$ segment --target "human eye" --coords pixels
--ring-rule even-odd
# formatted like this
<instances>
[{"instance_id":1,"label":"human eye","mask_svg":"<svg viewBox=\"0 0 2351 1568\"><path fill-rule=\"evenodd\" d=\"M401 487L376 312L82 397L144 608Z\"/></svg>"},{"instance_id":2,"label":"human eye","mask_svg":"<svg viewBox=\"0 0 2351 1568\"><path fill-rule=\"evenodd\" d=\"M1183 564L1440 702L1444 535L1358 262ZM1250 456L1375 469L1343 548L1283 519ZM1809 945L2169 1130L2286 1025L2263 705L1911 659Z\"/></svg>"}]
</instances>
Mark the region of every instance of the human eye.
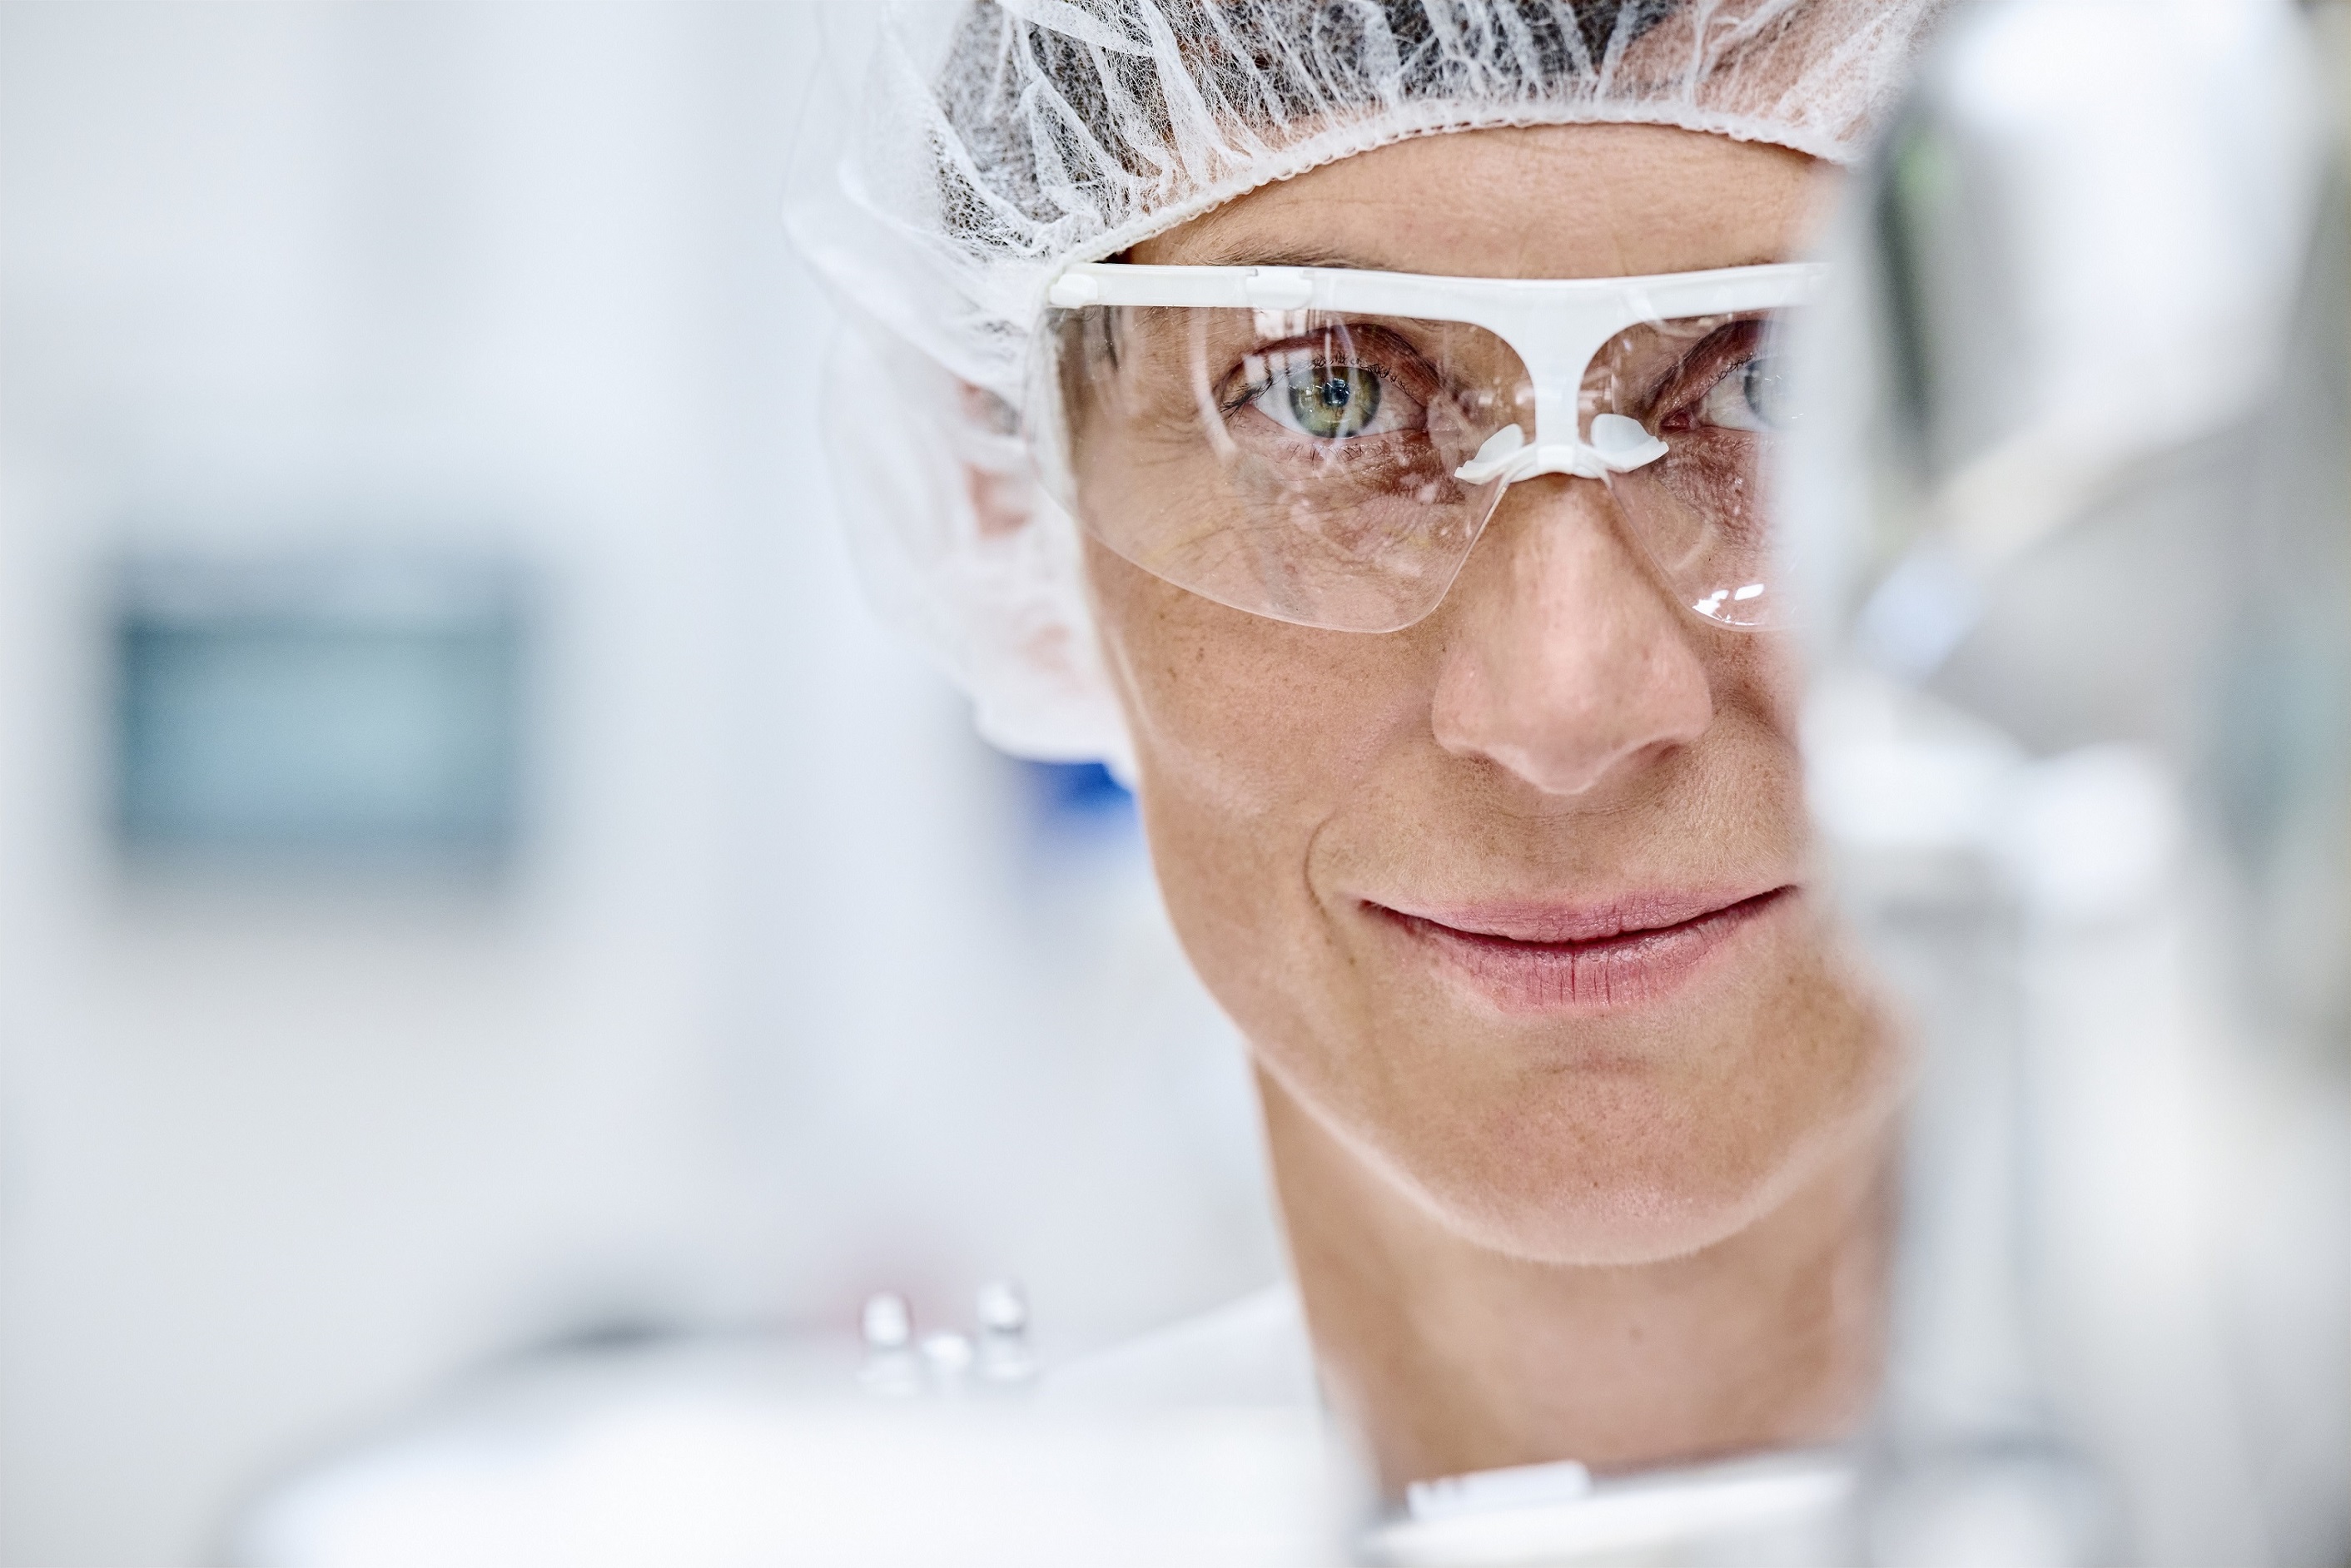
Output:
<instances>
[{"instance_id":1,"label":"human eye","mask_svg":"<svg viewBox=\"0 0 2351 1568\"><path fill-rule=\"evenodd\" d=\"M1684 362L1683 385L1689 389L1672 400L1677 406L1658 422L1660 430L1725 430L1761 434L1784 431L1794 419L1784 358L1765 342L1761 323L1743 322L1717 334Z\"/></svg>"},{"instance_id":2,"label":"human eye","mask_svg":"<svg viewBox=\"0 0 2351 1568\"><path fill-rule=\"evenodd\" d=\"M1259 387L1250 400L1253 407L1290 431L1320 440L1339 440L1370 432L1380 418L1386 392L1377 373L1362 365L1303 362L1303 357L1286 357L1257 379Z\"/></svg>"},{"instance_id":3,"label":"human eye","mask_svg":"<svg viewBox=\"0 0 2351 1568\"><path fill-rule=\"evenodd\" d=\"M1286 434L1319 443L1336 443L1414 431L1422 423L1423 404L1407 388L1408 375L1374 346L1357 345L1334 333L1320 341L1267 348L1244 358L1238 393L1227 405L1235 411L1252 410Z\"/></svg>"},{"instance_id":4,"label":"human eye","mask_svg":"<svg viewBox=\"0 0 2351 1568\"><path fill-rule=\"evenodd\" d=\"M1755 432L1771 432L1786 429L1792 418L1786 384L1777 356L1756 356L1729 368L1699 400L1697 424Z\"/></svg>"}]
</instances>

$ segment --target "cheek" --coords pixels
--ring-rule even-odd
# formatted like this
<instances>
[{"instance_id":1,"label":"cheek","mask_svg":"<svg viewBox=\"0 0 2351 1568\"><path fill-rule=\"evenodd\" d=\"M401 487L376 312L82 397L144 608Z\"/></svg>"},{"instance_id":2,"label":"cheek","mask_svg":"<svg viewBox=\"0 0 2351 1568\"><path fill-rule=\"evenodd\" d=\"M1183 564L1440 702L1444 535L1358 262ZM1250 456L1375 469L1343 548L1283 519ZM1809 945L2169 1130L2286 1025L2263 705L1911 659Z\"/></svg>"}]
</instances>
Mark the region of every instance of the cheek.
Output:
<instances>
[{"instance_id":1,"label":"cheek","mask_svg":"<svg viewBox=\"0 0 2351 1568\"><path fill-rule=\"evenodd\" d=\"M1805 672L1796 638L1785 631L1730 631L1714 633L1708 675L1722 708L1738 712L1782 742L1792 760L1799 732Z\"/></svg>"},{"instance_id":2,"label":"cheek","mask_svg":"<svg viewBox=\"0 0 2351 1568\"><path fill-rule=\"evenodd\" d=\"M1364 636L1296 627L1235 611L1168 585L1088 540L1087 582L1106 658L1134 737L1146 806L1175 830L1261 838L1310 830L1393 748L1425 725L1431 681L1410 639Z\"/></svg>"},{"instance_id":3,"label":"cheek","mask_svg":"<svg viewBox=\"0 0 2351 1568\"><path fill-rule=\"evenodd\" d=\"M1290 1033L1286 1022L1303 1006L1327 1010L1332 946L1305 872L1317 836L1392 751L1426 729L1429 680L1412 639L1366 637L1294 627L1231 610L1170 586L1088 541L1088 583L1103 648L1134 742L1143 817L1163 894L1179 934L1209 988L1259 1043Z\"/></svg>"}]
</instances>

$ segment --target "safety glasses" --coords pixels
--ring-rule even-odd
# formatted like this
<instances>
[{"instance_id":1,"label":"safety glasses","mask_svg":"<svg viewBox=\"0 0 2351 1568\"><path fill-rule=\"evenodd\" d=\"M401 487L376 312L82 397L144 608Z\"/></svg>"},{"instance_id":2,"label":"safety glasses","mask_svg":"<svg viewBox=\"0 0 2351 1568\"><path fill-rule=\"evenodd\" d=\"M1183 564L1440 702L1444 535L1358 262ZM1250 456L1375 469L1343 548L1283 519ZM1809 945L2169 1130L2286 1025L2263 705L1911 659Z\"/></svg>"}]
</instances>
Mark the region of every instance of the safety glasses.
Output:
<instances>
[{"instance_id":1,"label":"safety glasses","mask_svg":"<svg viewBox=\"0 0 2351 1568\"><path fill-rule=\"evenodd\" d=\"M1770 543L1763 493L1774 438L1791 416L1777 348L1782 317L1813 293L1821 268L1787 264L1631 278L1558 280L1455 278L1330 268L1155 266L1088 263L1071 267L1051 286L1029 400L1029 436L1046 483L1095 539L1132 563L1192 592L1243 611L1318 628L1377 633L1413 625L1439 604L1510 484L1554 473L1604 483L1625 528L1676 598L1703 618L1742 628L1771 624Z\"/></svg>"}]
</instances>

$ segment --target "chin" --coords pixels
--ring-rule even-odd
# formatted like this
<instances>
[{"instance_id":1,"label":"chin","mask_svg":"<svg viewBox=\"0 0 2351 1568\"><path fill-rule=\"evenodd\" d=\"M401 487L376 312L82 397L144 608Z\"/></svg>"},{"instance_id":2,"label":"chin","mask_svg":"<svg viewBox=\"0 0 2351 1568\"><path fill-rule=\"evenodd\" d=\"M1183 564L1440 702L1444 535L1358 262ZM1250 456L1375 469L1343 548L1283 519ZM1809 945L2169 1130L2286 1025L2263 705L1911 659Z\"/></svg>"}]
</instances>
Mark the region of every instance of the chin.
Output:
<instances>
[{"instance_id":1,"label":"chin","mask_svg":"<svg viewBox=\"0 0 2351 1568\"><path fill-rule=\"evenodd\" d=\"M1760 1222L1883 1127L1899 1100L1898 1062L1863 993L1815 973L1779 992L1773 1006L1745 993L1727 1019L1719 997L1697 1018L1688 1006L1634 1027L1575 1028L1574 1049L1489 1025L1424 1032L1446 1048L1424 1054L1404 1081L1423 1090L1355 1100L1357 1147L1377 1149L1386 1171L1451 1232L1492 1251L1544 1263L1616 1266L1653 1263L1705 1251Z\"/></svg>"},{"instance_id":2,"label":"chin","mask_svg":"<svg viewBox=\"0 0 2351 1568\"><path fill-rule=\"evenodd\" d=\"M1432 1145L1426 1128L1389 1168L1446 1228L1484 1248L1529 1261L1556 1265L1623 1266L1654 1263L1701 1252L1748 1229L1783 1202L1855 1132L1862 1106L1828 1107L1806 1124L1761 1137L1748 1106L1733 1105L1695 1113L1687 1106L1646 1108L1619 1102L1620 1115L1592 1116L1588 1106L1460 1125Z\"/></svg>"},{"instance_id":3,"label":"chin","mask_svg":"<svg viewBox=\"0 0 2351 1568\"><path fill-rule=\"evenodd\" d=\"M1573 1183L1526 1184L1499 1173L1459 1193L1424 1188L1423 1197L1447 1227L1483 1248L1530 1262L1565 1266L1631 1266L1656 1263L1698 1253L1744 1231L1771 1210L1796 1181L1774 1179L1728 1187L1692 1188L1687 1183L1666 1185L1635 1177L1617 1180L1605 1173Z\"/></svg>"}]
</instances>

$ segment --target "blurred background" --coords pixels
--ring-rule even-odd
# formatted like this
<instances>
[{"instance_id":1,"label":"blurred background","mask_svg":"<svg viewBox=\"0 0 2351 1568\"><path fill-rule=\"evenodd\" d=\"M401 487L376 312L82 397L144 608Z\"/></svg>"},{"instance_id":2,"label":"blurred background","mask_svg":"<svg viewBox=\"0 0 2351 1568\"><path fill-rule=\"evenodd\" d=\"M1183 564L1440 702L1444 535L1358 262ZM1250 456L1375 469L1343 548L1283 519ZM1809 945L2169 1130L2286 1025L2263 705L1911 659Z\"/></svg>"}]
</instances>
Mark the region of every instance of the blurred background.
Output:
<instances>
[{"instance_id":1,"label":"blurred background","mask_svg":"<svg viewBox=\"0 0 2351 1568\"><path fill-rule=\"evenodd\" d=\"M245 1499L285 1469L496 1367L569 1346L776 1329L847 1334L867 1292L904 1290L923 1324L963 1321L979 1281L1021 1279L1048 1357L1074 1355L1270 1281L1276 1261L1238 1044L1185 970L1152 892L1129 800L1099 772L1014 764L973 740L964 703L862 607L827 497L814 410L824 310L784 245L777 213L799 104L820 63L820 18L808 4L5 3L0 28L0 1565L199 1562Z\"/></svg>"}]
</instances>

